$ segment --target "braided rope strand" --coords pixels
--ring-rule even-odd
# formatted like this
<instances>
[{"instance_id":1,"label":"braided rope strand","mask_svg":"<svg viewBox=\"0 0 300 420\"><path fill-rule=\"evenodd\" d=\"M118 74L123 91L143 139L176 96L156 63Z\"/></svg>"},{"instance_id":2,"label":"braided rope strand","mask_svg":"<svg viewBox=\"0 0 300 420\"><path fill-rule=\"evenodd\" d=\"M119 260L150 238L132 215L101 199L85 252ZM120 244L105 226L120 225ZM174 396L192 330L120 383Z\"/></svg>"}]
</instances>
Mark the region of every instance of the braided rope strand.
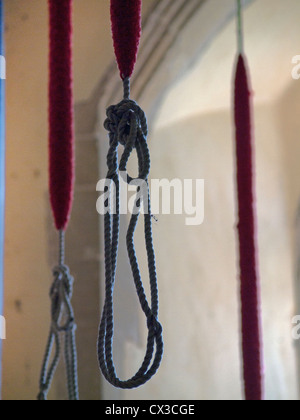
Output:
<instances>
[{"instance_id":1,"label":"braided rope strand","mask_svg":"<svg viewBox=\"0 0 300 420\"><path fill-rule=\"evenodd\" d=\"M146 139L148 132L145 114L137 104L130 99L130 81L128 77L124 81L124 99L117 105L107 108L107 118L104 124L109 133L110 145L107 157L108 172L107 177L111 182L107 188L108 197L105 204L108 211L104 216L105 252L105 276L106 280L104 305L99 329L98 348L99 366L106 380L114 386L123 389L131 389L141 386L151 379L160 366L163 354L162 327L158 320L159 301L155 258L152 231L152 220L148 179L150 168L150 155ZM141 211L141 199L137 196L135 202L136 211L131 217L126 238L128 256L135 286L141 308L146 317L148 332L146 352L141 366L135 375L127 380L120 380L117 376L113 360L113 339L114 327L113 304L113 293L115 284L117 265L117 257L119 242L120 218L120 188L119 171L126 174L126 182L130 183L139 180L145 180L147 187L146 199L149 210L144 214L144 226L151 295L151 304L149 304L144 290L134 244L134 236ZM127 172L127 165L134 148L138 156L139 176L135 179L130 177ZM119 143L125 147L118 165L118 149ZM115 185L115 197L113 197L111 185L113 181ZM115 212L111 213L111 206L112 202L116 203Z\"/></svg>"},{"instance_id":2,"label":"braided rope strand","mask_svg":"<svg viewBox=\"0 0 300 420\"><path fill-rule=\"evenodd\" d=\"M38 400L46 400L60 359L61 351L61 334L64 335L64 349L66 369L68 394L69 400L79 400L77 372L77 355L75 337L76 325L74 321L74 314L71 302L73 291L73 278L70 274L69 268L64 264L64 232L60 230L60 240L59 265L53 269L54 280L50 291L51 305L51 326L42 367L39 386L40 386L40 391L38 395ZM51 365L49 360L54 349L54 355Z\"/></svg>"}]
</instances>

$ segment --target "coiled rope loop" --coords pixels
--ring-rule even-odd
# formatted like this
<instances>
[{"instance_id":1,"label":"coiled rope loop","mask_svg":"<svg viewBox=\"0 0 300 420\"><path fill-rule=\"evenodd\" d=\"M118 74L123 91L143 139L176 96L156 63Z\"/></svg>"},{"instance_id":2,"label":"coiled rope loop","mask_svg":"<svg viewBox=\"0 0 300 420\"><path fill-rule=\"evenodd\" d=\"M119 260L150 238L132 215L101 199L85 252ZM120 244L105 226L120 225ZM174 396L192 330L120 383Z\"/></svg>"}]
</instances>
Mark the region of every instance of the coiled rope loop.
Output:
<instances>
[{"instance_id":1,"label":"coiled rope loop","mask_svg":"<svg viewBox=\"0 0 300 420\"><path fill-rule=\"evenodd\" d=\"M98 348L99 365L104 377L115 387L130 389L144 384L155 374L161 363L163 352L162 327L158 320L158 292L156 266L152 233L152 220L148 179L150 168L150 155L147 143L147 136L148 132L145 114L135 102L129 99L129 79L124 79L124 100L117 105L109 107L107 111L107 118L104 125L109 132L110 146L107 158L108 171L107 178L112 181L107 188L108 198L105 204L106 208L111 210L106 213L104 221L105 227L105 270L106 282L104 307L99 331ZM142 199L137 195L135 202L136 211L131 216L126 238L128 255L135 285L141 308L146 317L148 333L146 353L142 364L139 370L130 380L122 381L117 377L113 361L113 332L114 328L113 305L113 294L116 275L119 238L120 214L120 185L119 172L126 172L126 182L138 184L138 180L143 180L147 190L143 192ZM144 215L144 226L146 249L147 253L151 295L151 305L148 304L142 281L134 243L134 235L141 210L141 203L146 199L147 209ZM138 158L139 174L138 178L131 178L127 173L127 164L131 154L135 148ZM118 165L118 144L124 145L124 150ZM114 198L111 186L113 181L115 185ZM113 201L115 207L112 212L111 205ZM139 185L137 191L141 193Z\"/></svg>"}]
</instances>

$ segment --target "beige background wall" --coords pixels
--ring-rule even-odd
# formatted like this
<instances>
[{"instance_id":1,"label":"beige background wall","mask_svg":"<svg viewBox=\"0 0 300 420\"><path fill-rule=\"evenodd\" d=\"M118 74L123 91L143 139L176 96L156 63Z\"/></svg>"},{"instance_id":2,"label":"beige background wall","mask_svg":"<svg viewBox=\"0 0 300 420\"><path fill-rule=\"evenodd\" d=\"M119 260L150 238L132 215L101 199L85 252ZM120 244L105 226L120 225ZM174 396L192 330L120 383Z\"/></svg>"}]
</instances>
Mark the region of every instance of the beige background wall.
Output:
<instances>
[{"instance_id":1,"label":"beige background wall","mask_svg":"<svg viewBox=\"0 0 300 420\"><path fill-rule=\"evenodd\" d=\"M161 319L164 326L166 349L164 361L157 377L140 390L116 392L109 386L102 384L102 397L130 399L153 398L238 399L242 398L240 374L237 263L234 226L233 146L230 109L231 99L230 87L235 46L235 28L233 22L225 27L207 50L167 93L151 126L150 144L153 161L152 178L204 178L206 182L206 215L204 224L198 228L187 228L182 217L161 216L154 229L157 252L161 300ZM5 274L5 314L7 321L7 340L4 345L3 400L35 399L40 366L49 326L49 306L48 293L51 281L51 269L55 261L55 236L50 238L52 231L47 188L47 0L6 0L7 86L7 200ZM294 228L299 196L298 133L297 103L300 95L299 83L291 79L291 58L299 53L299 24L300 7L298 0L260 0L248 8L245 16L247 48L256 98L255 116L257 147L258 203L265 342L267 397L271 399L296 399L298 395L296 354L291 336L291 318L298 310L295 296L295 241ZM76 105L88 101L113 58L110 34L108 0L74 0L74 84ZM115 351L122 375L126 376L133 372L138 359L142 356L144 324L135 317L134 332L130 340L125 340L130 324L116 330L118 343L123 342ZM88 166L90 153L96 154L92 142L88 154L84 132L78 137L79 181L93 185ZM77 197L80 205L74 215L77 225L95 215L92 196L84 203L81 194L91 191L80 187ZM79 327L79 347L84 353L84 330L98 314L87 311L87 316ZM170 62L170 69L186 58L180 47L183 37L179 39L173 49L179 60ZM61 374L50 397L61 400ZM89 392L86 380L82 385L85 398L97 399L97 392ZM90 301L88 294L75 296L76 301L88 306ZM219 0L211 0L211 9L206 9L204 14L206 22ZM85 244L79 257L90 258L92 252ZM145 15L154 2L145 0ZM148 103L146 89L140 105ZM136 309L135 297L129 295L128 299ZM93 359L89 368L94 371L97 361ZM129 309L123 322L132 319ZM86 122L89 114L82 114L77 114ZM101 255L92 262L98 266ZM81 283L77 290L86 290ZM148 89L156 89L150 82ZM75 232L72 224L70 236ZM182 37L189 35L188 28ZM142 247L140 238L137 249Z\"/></svg>"}]
</instances>

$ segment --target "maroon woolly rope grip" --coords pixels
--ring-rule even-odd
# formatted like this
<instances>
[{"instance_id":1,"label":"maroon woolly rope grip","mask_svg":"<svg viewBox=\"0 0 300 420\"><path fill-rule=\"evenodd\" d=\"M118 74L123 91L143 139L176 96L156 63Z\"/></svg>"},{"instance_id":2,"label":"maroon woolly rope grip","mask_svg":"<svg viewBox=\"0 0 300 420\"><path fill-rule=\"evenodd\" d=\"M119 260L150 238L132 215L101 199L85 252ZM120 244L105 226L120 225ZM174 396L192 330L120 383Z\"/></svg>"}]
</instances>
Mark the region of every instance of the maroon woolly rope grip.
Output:
<instances>
[{"instance_id":1,"label":"maroon woolly rope grip","mask_svg":"<svg viewBox=\"0 0 300 420\"><path fill-rule=\"evenodd\" d=\"M245 394L247 400L263 400L262 377L262 366L261 322L260 315L260 290L258 269L257 244L254 183L253 168L254 164L252 130L251 125L251 93L249 88L246 65L246 61L243 55L239 55L236 72L235 85L235 114L236 136L237 175L239 221L238 227L239 239L242 316L242 339L244 370Z\"/></svg>"},{"instance_id":2,"label":"maroon woolly rope grip","mask_svg":"<svg viewBox=\"0 0 300 420\"><path fill-rule=\"evenodd\" d=\"M137 57L141 34L141 18L142 0L111 0L111 5L110 9L111 13L112 31L115 53L120 73L121 79L130 78L133 72Z\"/></svg>"},{"instance_id":3,"label":"maroon woolly rope grip","mask_svg":"<svg viewBox=\"0 0 300 420\"><path fill-rule=\"evenodd\" d=\"M49 0L50 24L50 46L49 69L50 74L49 85L49 164L50 186L50 197L56 228L59 230L65 230L67 226L71 210L73 198L74 170L74 143L72 82L72 0Z\"/></svg>"}]
</instances>

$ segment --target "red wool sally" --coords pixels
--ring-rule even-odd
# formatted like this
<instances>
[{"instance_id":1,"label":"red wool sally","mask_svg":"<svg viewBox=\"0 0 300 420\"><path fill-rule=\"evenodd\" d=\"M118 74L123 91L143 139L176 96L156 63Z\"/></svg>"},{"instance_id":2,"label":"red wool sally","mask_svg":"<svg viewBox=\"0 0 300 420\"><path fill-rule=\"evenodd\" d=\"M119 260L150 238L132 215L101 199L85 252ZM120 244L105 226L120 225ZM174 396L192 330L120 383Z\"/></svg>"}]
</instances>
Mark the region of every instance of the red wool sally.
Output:
<instances>
[{"instance_id":1,"label":"red wool sally","mask_svg":"<svg viewBox=\"0 0 300 420\"><path fill-rule=\"evenodd\" d=\"M137 57L141 34L141 18L142 0L111 0L111 14L112 30L115 54L120 72L120 75L123 80L128 77L130 78L133 72Z\"/></svg>"},{"instance_id":2,"label":"red wool sally","mask_svg":"<svg viewBox=\"0 0 300 420\"><path fill-rule=\"evenodd\" d=\"M258 269L257 244L254 177L253 171L254 163L254 158L251 122L251 94L248 81L246 65L246 61L243 55L239 55L236 72L235 85L235 113L236 135L237 175L239 222L238 228L239 236L240 266L242 313L242 338L244 369L245 391L246 400L263 400L262 378L263 376L262 365L261 325L260 312L260 291Z\"/></svg>"},{"instance_id":3,"label":"red wool sally","mask_svg":"<svg viewBox=\"0 0 300 420\"><path fill-rule=\"evenodd\" d=\"M72 49L71 0L60 0L58 1L49 1L50 21L50 61L49 70L50 74L49 91L49 149L50 197L56 228L59 230L65 230L67 226L71 211L73 196L74 172L74 140L73 117L72 78Z\"/></svg>"}]
</instances>

